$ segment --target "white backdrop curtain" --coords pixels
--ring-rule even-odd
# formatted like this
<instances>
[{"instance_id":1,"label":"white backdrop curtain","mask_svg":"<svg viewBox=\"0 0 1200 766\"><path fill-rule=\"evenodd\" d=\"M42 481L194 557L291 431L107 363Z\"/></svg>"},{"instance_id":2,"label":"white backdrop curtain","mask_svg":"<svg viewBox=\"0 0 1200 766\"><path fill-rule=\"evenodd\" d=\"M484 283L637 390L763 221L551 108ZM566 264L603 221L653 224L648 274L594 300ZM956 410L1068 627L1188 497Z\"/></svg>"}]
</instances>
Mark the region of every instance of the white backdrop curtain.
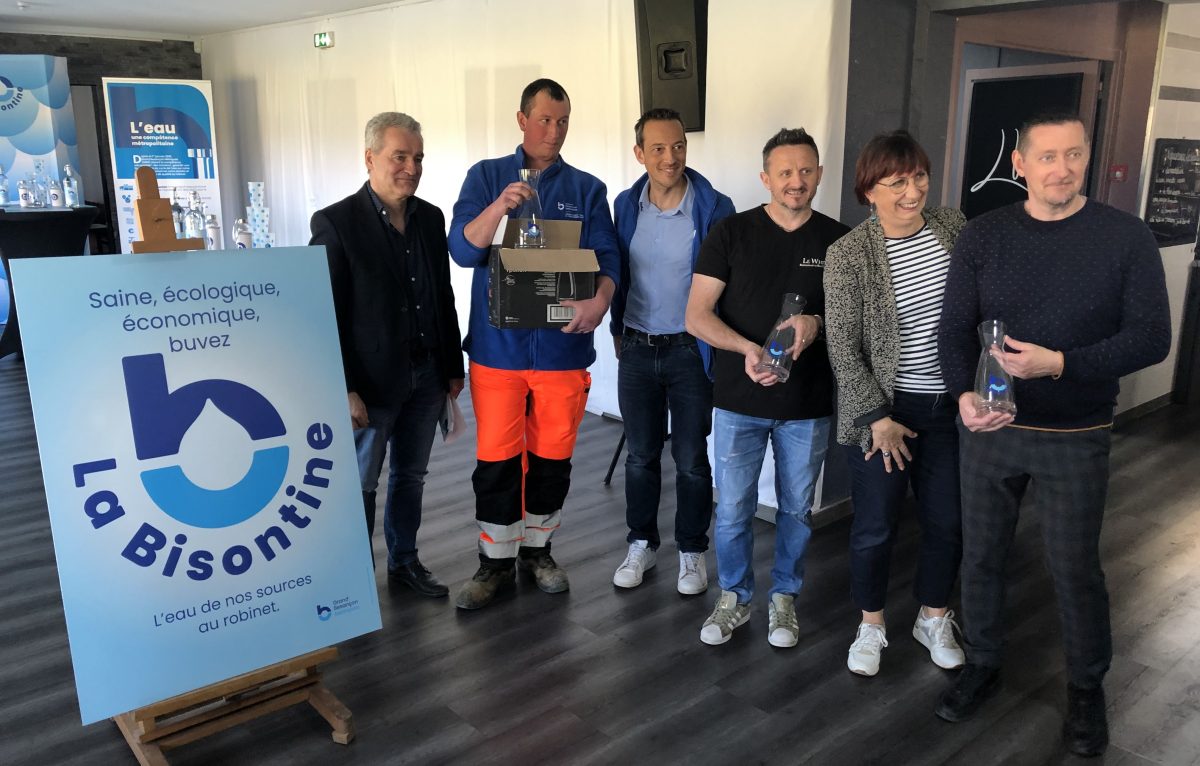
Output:
<instances>
[{"instance_id":1,"label":"white backdrop curtain","mask_svg":"<svg viewBox=\"0 0 1200 766\"><path fill-rule=\"evenodd\" d=\"M570 93L573 111L563 158L607 182L610 201L643 172L632 154L633 124L640 113L633 0L582 0L552 4L497 0L430 0L373 7L357 12L206 37L200 41L204 75L213 85L225 227L244 214L246 180L264 180L277 245L306 245L311 213L353 192L365 180L362 127L371 115L384 110L406 111L422 123L426 157L419 195L442 208L448 219L468 167L480 159L511 153L521 138L515 119L521 88L538 76L556 78ZM704 173L743 210L767 199L759 179L762 143L779 128L803 126L816 137L826 167L815 207L837 217L841 182L850 4L833 0L714 0L710 1L706 131L689 134L689 165ZM617 415L616 364L606 326L596 333L597 352L589 411ZM461 326L466 327L470 273L454 267ZM314 49L314 32L334 32L335 48ZM763 476L763 502L774 501L770 471Z\"/></svg>"}]
</instances>

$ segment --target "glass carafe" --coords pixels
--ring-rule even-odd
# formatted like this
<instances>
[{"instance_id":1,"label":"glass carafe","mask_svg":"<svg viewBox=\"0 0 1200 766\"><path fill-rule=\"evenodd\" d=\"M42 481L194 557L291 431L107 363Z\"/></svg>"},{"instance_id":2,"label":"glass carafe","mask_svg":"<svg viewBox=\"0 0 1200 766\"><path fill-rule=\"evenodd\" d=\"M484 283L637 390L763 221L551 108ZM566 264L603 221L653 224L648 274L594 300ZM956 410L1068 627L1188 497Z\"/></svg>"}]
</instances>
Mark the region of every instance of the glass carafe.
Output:
<instances>
[{"instance_id":1,"label":"glass carafe","mask_svg":"<svg viewBox=\"0 0 1200 766\"><path fill-rule=\"evenodd\" d=\"M789 350L795 343L795 330L790 326L782 327L791 318L802 313L806 304L805 297L794 293L786 293L783 298L781 312L770 335L761 350L759 363L755 366L755 371L761 373L773 373L781 383L788 381L793 360Z\"/></svg>"},{"instance_id":2,"label":"glass carafe","mask_svg":"<svg viewBox=\"0 0 1200 766\"><path fill-rule=\"evenodd\" d=\"M983 412L999 412L1015 414L1017 409L1014 396L1012 376L1005 370L990 351L994 348L1002 351L1006 335L1006 329L1004 323L998 320L988 320L981 323L978 328L982 349L977 368L975 383L975 391L979 398L978 409Z\"/></svg>"},{"instance_id":3,"label":"glass carafe","mask_svg":"<svg viewBox=\"0 0 1200 766\"><path fill-rule=\"evenodd\" d=\"M519 179L532 188L532 196L526 200L511 214L518 222L518 229L516 247L521 248L546 248L545 234L542 226L543 222L543 212L538 191L541 170L523 168L518 170Z\"/></svg>"}]
</instances>

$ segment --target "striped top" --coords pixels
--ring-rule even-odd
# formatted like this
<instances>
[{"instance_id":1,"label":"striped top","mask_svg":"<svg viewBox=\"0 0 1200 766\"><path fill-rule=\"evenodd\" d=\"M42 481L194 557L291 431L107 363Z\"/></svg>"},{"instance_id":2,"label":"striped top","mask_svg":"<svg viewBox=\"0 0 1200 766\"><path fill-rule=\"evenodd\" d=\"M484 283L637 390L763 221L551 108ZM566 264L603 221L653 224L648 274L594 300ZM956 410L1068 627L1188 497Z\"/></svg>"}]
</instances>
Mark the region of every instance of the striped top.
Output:
<instances>
[{"instance_id":1,"label":"striped top","mask_svg":"<svg viewBox=\"0 0 1200 766\"><path fill-rule=\"evenodd\" d=\"M920 393L941 393L947 390L941 375L938 354L938 328L945 284L951 258L927 225L918 232L906 238L886 238L886 246L899 324L900 354L895 383L895 390Z\"/></svg>"}]
</instances>

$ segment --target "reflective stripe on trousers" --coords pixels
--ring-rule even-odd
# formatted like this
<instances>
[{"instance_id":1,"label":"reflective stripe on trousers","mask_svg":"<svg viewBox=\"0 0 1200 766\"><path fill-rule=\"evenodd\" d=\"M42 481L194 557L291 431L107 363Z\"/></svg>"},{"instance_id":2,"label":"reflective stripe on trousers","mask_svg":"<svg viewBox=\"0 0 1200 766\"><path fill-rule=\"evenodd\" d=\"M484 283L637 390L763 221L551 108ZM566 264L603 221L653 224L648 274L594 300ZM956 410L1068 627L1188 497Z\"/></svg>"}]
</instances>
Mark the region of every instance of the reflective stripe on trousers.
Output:
<instances>
[{"instance_id":1,"label":"reflective stripe on trousers","mask_svg":"<svg viewBox=\"0 0 1200 766\"><path fill-rule=\"evenodd\" d=\"M479 543L479 553L490 559L507 559L516 557L520 547L544 547L549 543L553 533L560 523L561 511L556 511L547 515L526 513L523 519L512 524L502 525L481 521L477 522L480 529Z\"/></svg>"}]
</instances>

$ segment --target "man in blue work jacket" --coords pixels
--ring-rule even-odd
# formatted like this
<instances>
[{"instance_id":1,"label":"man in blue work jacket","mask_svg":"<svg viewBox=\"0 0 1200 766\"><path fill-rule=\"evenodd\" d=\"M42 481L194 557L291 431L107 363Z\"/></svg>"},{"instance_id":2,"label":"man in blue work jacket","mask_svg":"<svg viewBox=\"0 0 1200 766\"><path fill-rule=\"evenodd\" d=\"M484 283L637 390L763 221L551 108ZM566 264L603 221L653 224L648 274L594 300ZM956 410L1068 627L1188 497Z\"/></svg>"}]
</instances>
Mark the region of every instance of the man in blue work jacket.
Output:
<instances>
[{"instance_id":1,"label":"man in blue work jacket","mask_svg":"<svg viewBox=\"0 0 1200 766\"><path fill-rule=\"evenodd\" d=\"M470 359L469 381L477 428L477 466L472 477L476 498L480 568L457 595L456 606L465 609L481 608L514 583L516 566L532 575L543 592L554 593L568 590L567 576L550 555L550 545L569 488L572 453L590 386L588 367L595 359L592 332L604 319L617 283L620 259L605 187L598 179L567 164L559 154L568 130L571 105L564 88L553 80L539 78L525 88L516 118L524 139L512 156L478 162L469 171L454 211L449 237L450 254L459 265L474 269L469 330L464 346ZM517 179L521 168L541 170L538 196L547 219L579 220L582 225L580 247L594 250L600 266L594 298L562 302L575 310L572 320L560 329L498 329L488 322L489 247L502 220L533 194L531 187Z\"/></svg>"}]
</instances>

